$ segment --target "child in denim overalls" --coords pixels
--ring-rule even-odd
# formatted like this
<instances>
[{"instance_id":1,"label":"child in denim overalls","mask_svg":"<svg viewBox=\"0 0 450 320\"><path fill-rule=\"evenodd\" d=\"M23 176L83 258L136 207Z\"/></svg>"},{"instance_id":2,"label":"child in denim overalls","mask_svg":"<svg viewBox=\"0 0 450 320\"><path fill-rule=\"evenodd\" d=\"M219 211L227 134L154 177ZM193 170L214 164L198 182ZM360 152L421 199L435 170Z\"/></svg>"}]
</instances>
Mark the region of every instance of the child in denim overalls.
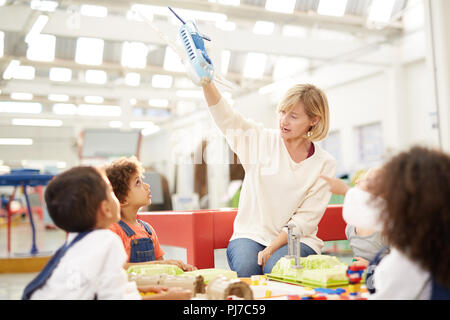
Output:
<instances>
[{"instance_id":1,"label":"child in denim overalls","mask_svg":"<svg viewBox=\"0 0 450 320\"><path fill-rule=\"evenodd\" d=\"M33 299L44 300L67 299L73 300L88 299L141 299L135 283L129 281L123 266L128 259L118 236L107 228L120 219L120 208L119 203L107 178L105 172L92 167L76 167L60 174L51 181L46 189L45 199L49 214L56 225L68 233L67 241L52 257L36 278L27 285L23 293L22 299ZM145 297L145 299L189 299L193 294L184 290L153 287L148 290L157 294Z\"/></svg>"},{"instance_id":2,"label":"child in denim overalls","mask_svg":"<svg viewBox=\"0 0 450 320\"><path fill-rule=\"evenodd\" d=\"M196 269L195 267L178 260L164 260L164 252L160 246L155 230L149 224L137 219L137 213L140 208L151 204L151 193L150 186L142 181L143 168L140 162L134 157L118 159L106 167L106 172L116 195L120 203L120 208L121 220L110 227L110 230L119 235L122 240L125 250L128 254L129 258L129 262L125 267L136 264L140 264L159 263L176 265L184 271L191 271Z\"/></svg>"}]
</instances>

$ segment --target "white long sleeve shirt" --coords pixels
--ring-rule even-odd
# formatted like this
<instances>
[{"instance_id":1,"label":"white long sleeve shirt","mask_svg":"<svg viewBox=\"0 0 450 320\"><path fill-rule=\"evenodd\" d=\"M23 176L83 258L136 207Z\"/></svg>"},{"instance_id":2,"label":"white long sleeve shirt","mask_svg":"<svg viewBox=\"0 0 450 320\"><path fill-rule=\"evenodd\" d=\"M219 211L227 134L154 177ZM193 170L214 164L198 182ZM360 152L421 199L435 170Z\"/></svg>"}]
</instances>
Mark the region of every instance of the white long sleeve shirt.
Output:
<instances>
[{"instance_id":1,"label":"white long sleeve shirt","mask_svg":"<svg viewBox=\"0 0 450 320\"><path fill-rule=\"evenodd\" d=\"M71 247L62 258L50 277L43 287L35 291L31 298L34 300L55 300L59 299L68 300L75 300L94 299L95 295L98 299L141 299L138 291L135 282L129 282L128 278L123 266L127 261L127 255L123 247L122 241L116 234L106 229L99 229L91 232ZM68 238L68 244L76 237L77 233L69 233Z\"/></svg>"},{"instance_id":2,"label":"white long sleeve shirt","mask_svg":"<svg viewBox=\"0 0 450 320\"><path fill-rule=\"evenodd\" d=\"M375 294L372 295L368 298L376 300L421 300L430 298L432 287L431 289L430 273L422 268L397 249L391 248L390 253L384 257L376 268L373 278L373 284L376 290ZM370 229L381 232L383 227L380 218L380 213L383 206L383 202L379 200L372 201L370 194L356 187L350 189L346 194L343 207L343 218L347 223L356 227Z\"/></svg>"},{"instance_id":3,"label":"white long sleeve shirt","mask_svg":"<svg viewBox=\"0 0 450 320\"><path fill-rule=\"evenodd\" d=\"M318 177L322 175L334 177L336 173L336 162L329 153L320 148L318 144L314 143L315 151L311 157L299 163L294 162L290 156L279 131L275 129L267 129L251 120L247 119L231 108L229 104L222 98L216 105L209 107L209 111L218 127L224 135L231 149L237 154L246 172L241 191L238 211L234 224L234 233L229 241L239 238L248 238L266 246L270 245L280 233L285 225L292 221L295 225L294 232L302 231L303 236L301 240L319 254L323 246L323 241L316 236L319 223L329 202L331 195L326 182Z\"/></svg>"}]
</instances>

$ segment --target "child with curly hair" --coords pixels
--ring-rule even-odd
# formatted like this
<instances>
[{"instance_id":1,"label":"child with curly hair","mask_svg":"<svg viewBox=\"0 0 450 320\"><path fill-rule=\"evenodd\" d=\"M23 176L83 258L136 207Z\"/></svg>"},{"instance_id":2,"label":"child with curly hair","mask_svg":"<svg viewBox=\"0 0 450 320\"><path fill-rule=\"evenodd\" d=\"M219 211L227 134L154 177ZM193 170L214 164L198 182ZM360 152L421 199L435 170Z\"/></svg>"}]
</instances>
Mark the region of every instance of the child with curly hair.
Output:
<instances>
[{"instance_id":1,"label":"child with curly hair","mask_svg":"<svg viewBox=\"0 0 450 320\"><path fill-rule=\"evenodd\" d=\"M125 267L141 263L149 264L159 263L176 265L184 271L191 271L197 269L193 266L185 263L179 260L164 260L164 252L161 247L155 231L152 226L145 222L137 219L137 213L140 208L151 204L151 193L150 186L142 181L144 170L141 163L134 157L128 158L121 158L113 162L105 168L109 180L120 203L120 214L121 218L119 222L112 225L109 229L116 233L122 240L125 250L128 254L129 260Z\"/></svg>"}]
</instances>

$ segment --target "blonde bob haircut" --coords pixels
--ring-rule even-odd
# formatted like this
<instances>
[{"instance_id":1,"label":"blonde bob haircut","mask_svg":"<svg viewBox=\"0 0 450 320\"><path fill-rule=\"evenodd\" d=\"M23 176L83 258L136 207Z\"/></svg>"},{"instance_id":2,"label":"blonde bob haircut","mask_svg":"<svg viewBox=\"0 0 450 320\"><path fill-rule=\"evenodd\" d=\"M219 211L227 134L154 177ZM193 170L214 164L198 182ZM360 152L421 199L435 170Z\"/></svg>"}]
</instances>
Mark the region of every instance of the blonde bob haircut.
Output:
<instances>
[{"instance_id":1,"label":"blonde bob haircut","mask_svg":"<svg viewBox=\"0 0 450 320\"><path fill-rule=\"evenodd\" d=\"M310 84L298 84L288 90L278 105L277 112L288 112L301 101L303 105L307 116L311 119L318 117L319 121L315 126L311 127L309 131L305 137L311 141L321 141L327 137L329 129L329 107L327 98L324 92L320 89Z\"/></svg>"}]
</instances>

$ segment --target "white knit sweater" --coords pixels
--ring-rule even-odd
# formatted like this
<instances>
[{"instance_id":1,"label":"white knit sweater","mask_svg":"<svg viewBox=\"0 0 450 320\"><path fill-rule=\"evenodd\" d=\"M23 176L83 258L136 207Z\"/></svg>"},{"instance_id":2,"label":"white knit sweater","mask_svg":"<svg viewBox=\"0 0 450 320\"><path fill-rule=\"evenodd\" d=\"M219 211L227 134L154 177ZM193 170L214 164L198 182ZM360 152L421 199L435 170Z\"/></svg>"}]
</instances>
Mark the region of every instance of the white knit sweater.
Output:
<instances>
[{"instance_id":1,"label":"white knit sweater","mask_svg":"<svg viewBox=\"0 0 450 320\"><path fill-rule=\"evenodd\" d=\"M267 129L251 120L247 119L231 108L229 104L222 98L217 104L208 108L215 122L224 135L230 147L238 156L245 170L245 176L241 191L238 211L234 224L234 233L229 241L239 238L248 238L266 246L270 245L280 233L285 225L292 221L296 226L294 232L302 231L303 236L301 241L311 247L316 253L320 254L324 242L316 236L318 225L329 202L331 194L326 182L318 177L322 175L335 177L336 171L336 162L331 155L314 143L315 151L311 157L299 163L295 163L290 156L279 131L275 129Z\"/></svg>"}]
</instances>

